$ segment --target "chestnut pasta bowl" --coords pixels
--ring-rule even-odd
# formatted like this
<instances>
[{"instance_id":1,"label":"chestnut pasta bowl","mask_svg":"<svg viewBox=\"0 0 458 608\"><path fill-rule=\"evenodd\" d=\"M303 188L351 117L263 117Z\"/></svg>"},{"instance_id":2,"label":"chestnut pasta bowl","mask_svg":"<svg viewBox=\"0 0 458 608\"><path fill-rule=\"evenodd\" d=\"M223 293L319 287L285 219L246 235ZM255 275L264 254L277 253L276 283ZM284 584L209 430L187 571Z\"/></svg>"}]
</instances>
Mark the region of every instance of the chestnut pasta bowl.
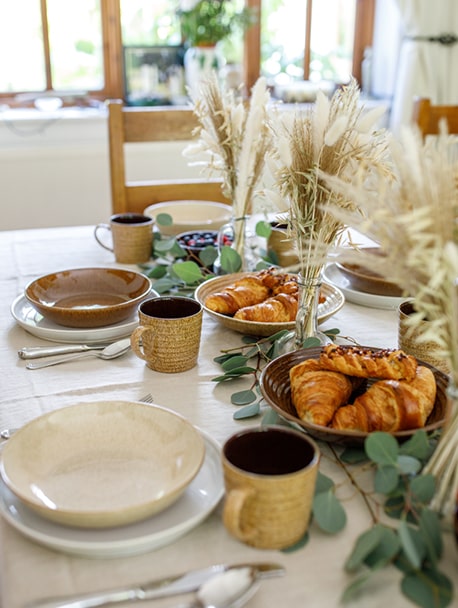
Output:
<instances>
[{"instance_id":1,"label":"chestnut pasta bowl","mask_svg":"<svg viewBox=\"0 0 458 608\"><path fill-rule=\"evenodd\" d=\"M351 430L341 430L319 425L303 420L299 417L291 400L291 392L289 372L292 367L307 359L318 359L321 352L321 347L314 347L287 353L271 361L263 370L260 380L260 390L265 400L281 417L317 439L327 442L350 446L361 446L369 433ZM429 432L439 429L444 423L447 413L448 404L446 392L448 381L447 375L429 364L418 360L418 364L430 368L435 376L437 391L433 409L422 429ZM392 435L399 440L409 439L417 429L392 432ZM374 379L369 379L368 385L372 384ZM365 346L375 351L380 349Z\"/></svg>"}]
</instances>

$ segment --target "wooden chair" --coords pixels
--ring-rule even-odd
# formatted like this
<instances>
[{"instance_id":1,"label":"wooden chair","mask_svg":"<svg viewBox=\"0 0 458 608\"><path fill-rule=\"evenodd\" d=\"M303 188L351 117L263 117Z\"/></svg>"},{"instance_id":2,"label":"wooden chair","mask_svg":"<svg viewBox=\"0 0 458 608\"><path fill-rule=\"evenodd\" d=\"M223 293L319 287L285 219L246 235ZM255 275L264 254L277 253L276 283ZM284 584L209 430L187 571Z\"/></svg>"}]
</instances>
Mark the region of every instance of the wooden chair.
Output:
<instances>
[{"instance_id":1,"label":"wooden chair","mask_svg":"<svg viewBox=\"0 0 458 608\"><path fill-rule=\"evenodd\" d=\"M221 191L221 179L187 179L130 181L126 181L125 154L125 143L181 141L191 140L194 128L198 126L198 122L191 108L185 107L149 108L125 107L121 100L108 101L108 123L109 145L110 175L113 213L133 212L142 213L147 206L159 202L174 200L210 200L231 204Z\"/></svg>"},{"instance_id":2,"label":"wooden chair","mask_svg":"<svg viewBox=\"0 0 458 608\"><path fill-rule=\"evenodd\" d=\"M439 126L441 119L445 119L448 126L448 133L453 135L458 134L458 105L433 105L429 99L425 98L417 98L414 100L413 115L413 122L418 126L423 137L427 135L437 135L439 132Z\"/></svg>"}]
</instances>

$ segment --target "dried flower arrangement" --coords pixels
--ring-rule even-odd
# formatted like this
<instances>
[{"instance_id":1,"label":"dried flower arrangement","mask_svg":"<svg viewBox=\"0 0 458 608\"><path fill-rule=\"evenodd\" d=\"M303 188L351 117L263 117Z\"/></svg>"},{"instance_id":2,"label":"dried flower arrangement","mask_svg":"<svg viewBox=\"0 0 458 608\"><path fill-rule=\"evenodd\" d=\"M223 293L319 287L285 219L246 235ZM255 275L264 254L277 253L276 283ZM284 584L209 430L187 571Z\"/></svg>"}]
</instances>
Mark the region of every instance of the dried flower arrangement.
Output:
<instances>
[{"instance_id":1,"label":"dried flower arrangement","mask_svg":"<svg viewBox=\"0 0 458 608\"><path fill-rule=\"evenodd\" d=\"M223 91L215 74L202 84L199 97L193 100L195 105L194 111L199 121L199 140L185 149L185 155L191 157L197 154L206 153L207 159L190 164L204 166L209 172L221 175L223 180L222 191L232 203L234 227L234 236L233 247L243 258L245 231L245 221L252 213L253 198L263 173L266 156L271 144L271 132L269 127L268 112L269 93L264 78L259 78L252 89L250 100L247 105L242 99L236 99L234 91Z\"/></svg>"},{"instance_id":2,"label":"dried flower arrangement","mask_svg":"<svg viewBox=\"0 0 458 608\"><path fill-rule=\"evenodd\" d=\"M335 207L328 210L336 219L353 227L379 244L382 255L376 255L364 249L356 250L347 249L342 251L342 257L349 262L357 261L399 285L414 298L415 314L410 316L409 326L420 331L419 341L431 341L437 344L450 368L450 393L453 409L434 453L425 470L435 476L438 486L432 506L440 512L450 514L454 506L458 488L458 401L456 392L458 387L458 233L457 229L458 209L458 163L453 143L445 132L439 138L424 141L415 129L405 129L399 141L391 141L391 155L395 179L389 183L382 174L374 176L373 189L369 190L363 182L349 184L332 175L325 178L329 186L355 202L359 212Z\"/></svg>"},{"instance_id":3,"label":"dried flower arrangement","mask_svg":"<svg viewBox=\"0 0 458 608\"><path fill-rule=\"evenodd\" d=\"M330 100L320 91L315 103L310 110L294 113L278 111L273 126L275 143L269 165L273 178L274 187L265 193L268 200L279 208L287 202L287 211L283 221L288 225L287 237L294 239L299 259L299 272L305 285L321 281L322 270L330 250L346 229L341 219L328 213L327 207L331 203L343 209L357 212L357 207L351 197L334 190L322 177L323 172L337 177L349 183L357 173L366 181L374 168L388 176L390 172L387 162L387 136L384 130L375 130L374 126L385 108L378 108L366 112L359 102L359 87L353 78L348 85L336 91ZM301 310L311 305L308 301L302 303ZM298 322L296 334L301 330Z\"/></svg>"}]
</instances>

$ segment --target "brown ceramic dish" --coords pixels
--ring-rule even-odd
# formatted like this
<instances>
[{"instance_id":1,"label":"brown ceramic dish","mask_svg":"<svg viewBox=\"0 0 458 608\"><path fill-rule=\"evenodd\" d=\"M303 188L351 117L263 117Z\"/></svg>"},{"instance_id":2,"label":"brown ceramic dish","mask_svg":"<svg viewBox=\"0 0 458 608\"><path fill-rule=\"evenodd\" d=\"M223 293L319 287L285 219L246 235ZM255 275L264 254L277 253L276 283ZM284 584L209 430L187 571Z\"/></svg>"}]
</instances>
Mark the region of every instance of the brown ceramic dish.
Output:
<instances>
[{"instance_id":1,"label":"brown ceramic dish","mask_svg":"<svg viewBox=\"0 0 458 608\"><path fill-rule=\"evenodd\" d=\"M357 291L377 295L395 297L399 297L403 295L402 289L394 283L388 281L382 276L361 265L339 262L335 263L341 273L349 280L351 288ZM377 248L366 248L365 252L377 252Z\"/></svg>"},{"instance_id":2,"label":"brown ceramic dish","mask_svg":"<svg viewBox=\"0 0 458 608\"><path fill-rule=\"evenodd\" d=\"M81 268L61 271L43 276L29 283L25 290L25 297L44 317L62 326L82 328L92 328L112 325L126 319L133 313L137 306L151 291L151 283L148 278L137 272L115 268Z\"/></svg>"},{"instance_id":3,"label":"brown ceramic dish","mask_svg":"<svg viewBox=\"0 0 458 608\"><path fill-rule=\"evenodd\" d=\"M317 439L327 442L351 446L362 445L368 434L363 432L338 430L306 422L299 418L291 401L291 393L289 375L289 370L295 365L309 358L318 358L321 351L320 346L288 353L273 360L263 370L260 381L261 393L268 404L285 419L301 428ZM446 375L432 366L424 362L418 362L433 370L437 385L437 395L434 408L424 427L425 432L429 432L439 428L443 425L446 416L447 406L446 388L449 380ZM408 439L415 431L416 430L403 431L392 433L399 440Z\"/></svg>"},{"instance_id":4,"label":"brown ceramic dish","mask_svg":"<svg viewBox=\"0 0 458 608\"><path fill-rule=\"evenodd\" d=\"M222 325L228 328L243 334L266 337L282 330L293 330L296 322L270 323L257 322L241 320L215 312L205 306L205 302L209 295L220 291L242 277L252 273L236 273L213 278L206 281L199 286L195 293L195 297L202 305L205 311ZM327 283L323 283L321 289L326 301L318 305L318 322L322 323L336 313L343 305L345 300L341 291L337 288Z\"/></svg>"}]
</instances>

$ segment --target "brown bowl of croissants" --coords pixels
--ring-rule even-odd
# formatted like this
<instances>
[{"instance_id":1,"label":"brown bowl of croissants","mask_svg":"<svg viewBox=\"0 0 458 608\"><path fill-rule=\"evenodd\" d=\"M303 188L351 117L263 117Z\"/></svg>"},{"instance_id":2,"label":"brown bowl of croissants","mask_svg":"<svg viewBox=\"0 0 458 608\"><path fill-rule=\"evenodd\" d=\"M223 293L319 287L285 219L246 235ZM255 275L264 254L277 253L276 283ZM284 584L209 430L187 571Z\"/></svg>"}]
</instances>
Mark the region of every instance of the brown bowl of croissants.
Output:
<instances>
[{"instance_id":1,"label":"brown bowl of croissants","mask_svg":"<svg viewBox=\"0 0 458 608\"><path fill-rule=\"evenodd\" d=\"M441 427L447 415L448 405L446 391L448 380L447 375L430 365L398 349L382 349L363 346L329 345L304 349L285 354L273 360L264 368L260 380L261 393L268 404L285 419L298 425L316 438L324 441L349 445L361 445L369 433L376 431L389 432L400 440L409 438L419 428L429 432Z\"/></svg>"},{"instance_id":2,"label":"brown bowl of croissants","mask_svg":"<svg viewBox=\"0 0 458 608\"><path fill-rule=\"evenodd\" d=\"M202 305L207 313L225 327L246 335L263 336L270 336L281 330L294 330L298 306L298 290L297 277L274 268L257 271L224 275L207 280L196 289L195 297ZM323 322L338 311L344 305L344 297L341 291L335 287L323 282L320 289L320 301L318 307L318 323Z\"/></svg>"}]
</instances>

